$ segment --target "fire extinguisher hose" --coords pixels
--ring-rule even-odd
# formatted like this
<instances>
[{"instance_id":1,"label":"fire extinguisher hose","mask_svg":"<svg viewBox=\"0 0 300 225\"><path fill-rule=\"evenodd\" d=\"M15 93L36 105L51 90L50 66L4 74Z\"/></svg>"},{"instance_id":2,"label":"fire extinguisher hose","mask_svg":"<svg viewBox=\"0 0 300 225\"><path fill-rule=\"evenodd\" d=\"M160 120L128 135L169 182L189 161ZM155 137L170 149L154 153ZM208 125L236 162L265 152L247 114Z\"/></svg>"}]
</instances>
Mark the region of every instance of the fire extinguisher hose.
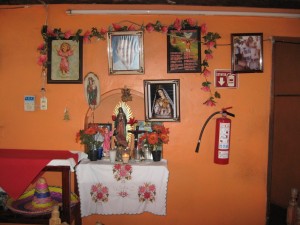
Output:
<instances>
[{"instance_id":1,"label":"fire extinguisher hose","mask_svg":"<svg viewBox=\"0 0 300 225\"><path fill-rule=\"evenodd\" d=\"M198 141L195 152L198 153L199 151L201 139L205 128L207 124L210 120L211 118L217 114L223 113L221 112L223 111L219 111L215 112L208 117L203 126L200 133Z\"/></svg>"}]
</instances>

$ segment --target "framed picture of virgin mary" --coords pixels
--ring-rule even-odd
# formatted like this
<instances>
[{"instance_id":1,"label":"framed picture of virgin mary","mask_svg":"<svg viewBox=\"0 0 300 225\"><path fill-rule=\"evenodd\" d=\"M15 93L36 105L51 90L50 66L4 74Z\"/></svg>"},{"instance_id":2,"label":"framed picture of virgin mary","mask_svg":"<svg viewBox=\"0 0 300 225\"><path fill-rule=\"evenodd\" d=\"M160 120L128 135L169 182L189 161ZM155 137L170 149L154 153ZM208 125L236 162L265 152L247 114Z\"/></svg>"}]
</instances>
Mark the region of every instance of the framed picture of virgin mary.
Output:
<instances>
[{"instance_id":1,"label":"framed picture of virgin mary","mask_svg":"<svg viewBox=\"0 0 300 225\"><path fill-rule=\"evenodd\" d=\"M144 80L144 92L145 98L144 96L145 104L145 121L153 121L180 122L180 101L179 97L180 95L179 91L180 81L178 78L173 80Z\"/></svg>"}]
</instances>

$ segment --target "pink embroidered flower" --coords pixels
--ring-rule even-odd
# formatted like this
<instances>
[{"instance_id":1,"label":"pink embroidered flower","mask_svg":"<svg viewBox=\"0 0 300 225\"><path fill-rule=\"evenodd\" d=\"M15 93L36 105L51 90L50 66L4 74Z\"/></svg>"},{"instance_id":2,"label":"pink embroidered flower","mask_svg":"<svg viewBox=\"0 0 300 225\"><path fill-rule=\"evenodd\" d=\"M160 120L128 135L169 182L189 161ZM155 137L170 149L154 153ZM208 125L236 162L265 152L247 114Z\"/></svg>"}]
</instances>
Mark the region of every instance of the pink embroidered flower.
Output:
<instances>
[{"instance_id":1,"label":"pink embroidered flower","mask_svg":"<svg viewBox=\"0 0 300 225\"><path fill-rule=\"evenodd\" d=\"M125 177L127 173L126 169L125 171L124 169L124 168L120 170L120 175L121 177Z\"/></svg>"},{"instance_id":2,"label":"pink embroidered flower","mask_svg":"<svg viewBox=\"0 0 300 225\"><path fill-rule=\"evenodd\" d=\"M154 27L152 23L148 23L146 26L146 30L149 32L152 32L154 29Z\"/></svg>"},{"instance_id":3,"label":"pink embroidered flower","mask_svg":"<svg viewBox=\"0 0 300 225\"><path fill-rule=\"evenodd\" d=\"M71 37L72 33L69 29L68 31L65 32L64 36L67 40L68 39Z\"/></svg>"},{"instance_id":4,"label":"pink embroidered flower","mask_svg":"<svg viewBox=\"0 0 300 225\"><path fill-rule=\"evenodd\" d=\"M122 28L119 24L113 23L112 23L114 30L117 31L121 30Z\"/></svg>"},{"instance_id":5,"label":"pink embroidered flower","mask_svg":"<svg viewBox=\"0 0 300 225\"><path fill-rule=\"evenodd\" d=\"M38 63L37 61L38 65L43 66L45 62L46 64L47 60L47 55L40 55L38 59Z\"/></svg>"},{"instance_id":6,"label":"pink embroidered flower","mask_svg":"<svg viewBox=\"0 0 300 225\"><path fill-rule=\"evenodd\" d=\"M114 169L119 170L121 169L121 164L115 164L114 167Z\"/></svg>"},{"instance_id":7,"label":"pink embroidered flower","mask_svg":"<svg viewBox=\"0 0 300 225\"><path fill-rule=\"evenodd\" d=\"M181 19L180 21L177 17L173 25L176 30L179 31L180 31L182 27L181 26Z\"/></svg>"},{"instance_id":8,"label":"pink embroidered flower","mask_svg":"<svg viewBox=\"0 0 300 225\"><path fill-rule=\"evenodd\" d=\"M168 27L166 26L162 26L161 29L162 33L167 33L168 29Z\"/></svg>"},{"instance_id":9,"label":"pink embroidered flower","mask_svg":"<svg viewBox=\"0 0 300 225\"><path fill-rule=\"evenodd\" d=\"M119 196L124 198L128 196L128 193L126 191L122 191L118 193Z\"/></svg>"},{"instance_id":10,"label":"pink embroidered flower","mask_svg":"<svg viewBox=\"0 0 300 225\"><path fill-rule=\"evenodd\" d=\"M90 31L86 31L83 36L83 41L86 43L90 41L90 37L91 33Z\"/></svg>"},{"instance_id":11,"label":"pink embroidered flower","mask_svg":"<svg viewBox=\"0 0 300 225\"><path fill-rule=\"evenodd\" d=\"M125 169L126 171L130 171L132 169L131 165L127 164L125 164Z\"/></svg>"},{"instance_id":12,"label":"pink embroidered flower","mask_svg":"<svg viewBox=\"0 0 300 225\"><path fill-rule=\"evenodd\" d=\"M145 184L139 187L138 192L139 201L142 202L148 201L153 202L155 201L156 192L156 188L154 184L146 183Z\"/></svg>"},{"instance_id":13,"label":"pink embroidered flower","mask_svg":"<svg viewBox=\"0 0 300 225\"><path fill-rule=\"evenodd\" d=\"M211 75L211 71L209 71L209 70L205 68L203 72L204 77L209 77Z\"/></svg>"},{"instance_id":14,"label":"pink embroidered flower","mask_svg":"<svg viewBox=\"0 0 300 225\"><path fill-rule=\"evenodd\" d=\"M206 24L202 24L201 27L201 33L204 35L208 34L207 33L207 28Z\"/></svg>"},{"instance_id":15,"label":"pink embroidered flower","mask_svg":"<svg viewBox=\"0 0 300 225\"><path fill-rule=\"evenodd\" d=\"M129 164L124 164L126 165L120 164L118 163L113 166L113 171L114 177L117 181L124 180L131 180L132 166Z\"/></svg>"},{"instance_id":16,"label":"pink embroidered flower","mask_svg":"<svg viewBox=\"0 0 300 225\"><path fill-rule=\"evenodd\" d=\"M108 200L109 193L108 188L101 183L97 183L93 185L92 185L90 190L90 194L93 201L96 202L107 202Z\"/></svg>"}]
</instances>

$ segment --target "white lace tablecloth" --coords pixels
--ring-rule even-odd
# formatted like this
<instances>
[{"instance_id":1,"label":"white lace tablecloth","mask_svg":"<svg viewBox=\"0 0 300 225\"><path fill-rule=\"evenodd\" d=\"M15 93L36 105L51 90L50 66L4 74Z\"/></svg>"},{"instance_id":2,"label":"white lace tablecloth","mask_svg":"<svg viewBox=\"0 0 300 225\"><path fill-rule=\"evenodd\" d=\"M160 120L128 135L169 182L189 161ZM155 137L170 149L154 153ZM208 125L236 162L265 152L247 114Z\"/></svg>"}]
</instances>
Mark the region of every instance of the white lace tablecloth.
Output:
<instances>
[{"instance_id":1,"label":"white lace tablecloth","mask_svg":"<svg viewBox=\"0 0 300 225\"><path fill-rule=\"evenodd\" d=\"M163 160L159 162L148 161L142 162L131 162L127 164L118 163L114 164L104 160L92 161L85 159L76 167L76 172L77 176L81 206L81 216L83 217L95 214L102 214L106 215L113 214L139 214L145 212L149 212L158 215L166 215L166 198L169 173L167 166L167 161Z\"/></svg>"}]
</instances>

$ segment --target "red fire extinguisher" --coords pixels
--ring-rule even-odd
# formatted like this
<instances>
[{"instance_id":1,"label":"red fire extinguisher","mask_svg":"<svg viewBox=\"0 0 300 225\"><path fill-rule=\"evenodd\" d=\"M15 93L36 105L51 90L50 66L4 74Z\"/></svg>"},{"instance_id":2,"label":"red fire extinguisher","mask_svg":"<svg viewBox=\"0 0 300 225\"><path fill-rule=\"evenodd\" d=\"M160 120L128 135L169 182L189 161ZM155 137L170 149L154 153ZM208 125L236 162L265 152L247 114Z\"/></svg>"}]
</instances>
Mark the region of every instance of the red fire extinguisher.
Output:
<instances>
[{"instance_id":1,"label":"red fire extinguisher","mask_svg":"<svg viewBox=\"0 0 300 225\"><path fill-rule=\"evenodd\" d=\"M207 124L212 117L217 114L221 114L223 116L221 117L216 119L216 127L215 140L214 159L214 163L219 164L228 164L229 162L230 139L231 129L231 121L227 116L235 117L235 115L226 111L231 108L233 107L227 107L229 108L224 108L220 111L218 111L209 116L208 118L204 124L201 130L196 149L197 154L198 153L200 146L201 139L205 128Z\"/></svg>"}]
</instances>

